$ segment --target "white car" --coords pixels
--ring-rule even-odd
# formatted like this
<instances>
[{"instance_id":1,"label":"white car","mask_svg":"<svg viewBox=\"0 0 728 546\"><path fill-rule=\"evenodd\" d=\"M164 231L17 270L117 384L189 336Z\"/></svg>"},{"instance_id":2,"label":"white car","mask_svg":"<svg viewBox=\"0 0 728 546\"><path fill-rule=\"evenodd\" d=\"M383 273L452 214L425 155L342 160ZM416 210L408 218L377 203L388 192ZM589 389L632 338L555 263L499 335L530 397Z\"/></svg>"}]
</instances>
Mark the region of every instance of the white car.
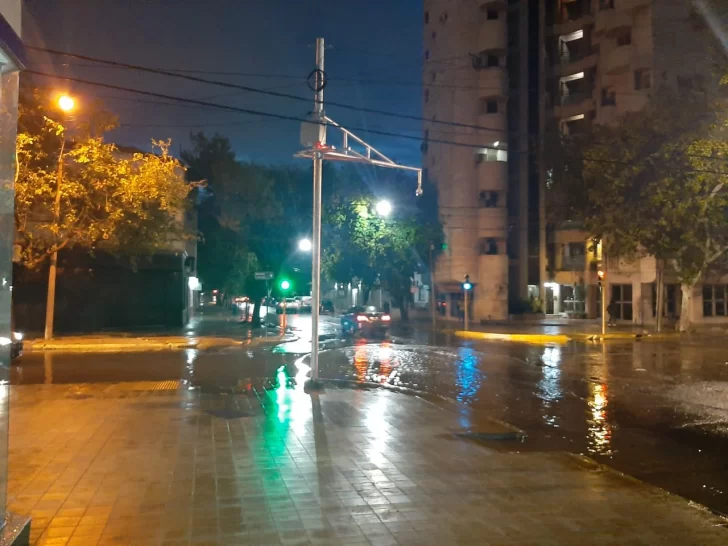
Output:
<instances>
[{"instance_id":1,"label":"white car","mask_svg":"<svg viewBox=\"0 0 728 546\"><path fill-rule=\"evenodd\" d=\"M300 309L301 305L300 301L295 298L286 298L277 304L276 310L278 314L283 314L284 304L286 313L298 313Z\"/></svg>"}]
</instances>

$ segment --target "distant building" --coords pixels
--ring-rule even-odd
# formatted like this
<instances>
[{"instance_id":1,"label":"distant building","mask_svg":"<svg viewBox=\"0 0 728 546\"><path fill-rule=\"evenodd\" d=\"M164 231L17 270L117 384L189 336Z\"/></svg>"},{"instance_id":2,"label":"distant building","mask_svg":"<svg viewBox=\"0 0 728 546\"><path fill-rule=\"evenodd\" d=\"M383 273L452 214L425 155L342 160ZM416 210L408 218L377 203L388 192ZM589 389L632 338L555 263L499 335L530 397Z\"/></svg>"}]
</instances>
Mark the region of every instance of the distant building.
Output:
<instances>
[{"instance_id":1,"label":"distant building","mask_svg":"<svg viewBox=\"0 0 728 546\"><path fill-rule=\"evenodd\" d=\"M463 278L468 274L474 286L471 310L474 320L500 320L508 317L510 309L541 305L546 314L595 317L599 314L597 268L601 255L588 234L571 224L549 229L545 222L543 146L545 139L586 130L594 123L614 123L623 114L643 108L649 102L651 89L661 85L690 88L704 84L712 75L706 33L696 30L692 1L676 0L424 0L423 114L426 119L461 124L453 126L424 122L423 164L426 174L439 188L440 214L446 237L446 249L435 265L435 283L441 306L449 310L461 308ZM654 260L647 258L634 263L609 263L610 297L619 301L619 318L639 323L653 320ZM725 285L712 283L695 294L694 320L725 312ZM671 278L666 306L679 312L679 292ZM457 141L460 147L435 141Z\"/></svg>"}]
</instances>

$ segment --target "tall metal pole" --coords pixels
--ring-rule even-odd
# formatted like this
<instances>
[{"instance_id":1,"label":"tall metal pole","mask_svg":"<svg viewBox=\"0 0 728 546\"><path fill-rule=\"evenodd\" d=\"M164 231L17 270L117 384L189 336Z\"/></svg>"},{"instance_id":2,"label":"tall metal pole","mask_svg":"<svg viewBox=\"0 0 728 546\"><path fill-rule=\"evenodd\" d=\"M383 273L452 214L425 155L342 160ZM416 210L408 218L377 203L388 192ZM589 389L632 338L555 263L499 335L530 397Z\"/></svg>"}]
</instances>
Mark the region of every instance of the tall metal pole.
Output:
<instances>
[{"instance_id":1,"label":"tall metal pole","mask_svg":"<svg viewBox=\"0 0 728 546\"><path fill-rule=\"evenodd\" d=\"M469 290L465 288L464 293L464 330L468 332L469 326Z\"/></svg>"},{"instance_id":2,"label":"tall metal pole","mask_svg":"<svg viewBox=\"0 0 728 546\"><path fill-rule=\"evenodd\" d=\"M602 269L604 273L603 278L601 282L602 286L601 303L601 332L603 336L607 333L607 317L608 307L607 300L608 294L607 277L608 273L607 268L607 256L603 240L602 243L602 251L603 267Z\"/></svg>"},{"instance_id":3,"label":"tall metal pole","mask_svg":"<svg viewBox=\"0 0 728 546\"><path fill-rule=\"evenodd\" d=\"M312 339L311 362L311 381L315 384L319 379L319 368L318 364L319 348L320 279L321 257L321 217L323 152L315 151L313 159L313 217L312 260ZM324 122L323 93L324 83L324 38L316 38L316 68L315 117L320 123L318 145L326 145L326 126Z\"/></svg>"},{"instance_id":4,"label":"tall metal pole","mask_svg":"<svg viewBox=\"0 0 728 546\"><path fill-rule=\"evenodd\" d=\"M436 326L436 297L434 277L433 262L433 245L431 242L429 249L429 256L430 278L430 287L431 313L432 324L433 330Z\"/></svg>"}]
</instances>

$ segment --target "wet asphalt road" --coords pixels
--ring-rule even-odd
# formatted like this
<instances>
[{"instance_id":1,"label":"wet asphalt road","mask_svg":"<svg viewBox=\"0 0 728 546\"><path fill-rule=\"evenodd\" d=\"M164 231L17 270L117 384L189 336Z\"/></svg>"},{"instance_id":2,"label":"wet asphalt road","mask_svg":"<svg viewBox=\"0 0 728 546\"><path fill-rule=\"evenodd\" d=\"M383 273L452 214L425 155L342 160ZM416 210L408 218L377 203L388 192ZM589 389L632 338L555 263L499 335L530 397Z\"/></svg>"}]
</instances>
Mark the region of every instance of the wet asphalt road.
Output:
<instances>
[{"instance_id":1,"label":"wet asphalt road","mask_svg":"<svg viewBox=\"0 0 728 546\"><path fill-rule=\"evenodd\" d=\"M728 515L728 343L631 342L602 345L573 344L549 347L501 342L476 343L409 328L395 328L387 340L341 339L336 319L327 317L322 324L321 376L403 386L459 401L464 428L479 414L493 415L522 429L529 435L523 443L506 442L496 447L512 450L565 450L584 454L624 472ZM304 367L310 345L309 316L291 317L289 324L301 339L268 349L229 349L204 352L189 350L180 352L99 354L28 353L18 360L11 373L12 384L43 383L75 383L181 379L185 384L211 390L243 389L276 379L283 369L291 376Z\"/></svg>"}]
</instances>

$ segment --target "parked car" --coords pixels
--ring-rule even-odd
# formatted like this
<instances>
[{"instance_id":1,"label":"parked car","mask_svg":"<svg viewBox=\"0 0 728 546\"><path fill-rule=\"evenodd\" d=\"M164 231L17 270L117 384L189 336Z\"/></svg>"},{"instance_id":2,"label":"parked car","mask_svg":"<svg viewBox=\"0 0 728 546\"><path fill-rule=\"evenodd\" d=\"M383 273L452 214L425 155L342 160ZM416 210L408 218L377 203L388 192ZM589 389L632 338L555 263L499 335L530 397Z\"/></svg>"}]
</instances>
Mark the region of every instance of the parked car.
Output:
<instances>
[{"instance_id":1,"label":"parked car","mask_svg":"<svg viewBox=\"0 0 728 546\"><path fill-rule=\"evenodd\" d=\"M391 322L391 316L381 311L374 306L354 306L347 311L341 318L342 331L344 335L353 335L359 333L371 336L380 335L385 336L389 329Z\"/></svg>"},{"instance_id":2,"label":"parked car","mask_svg":"<svg viewBox=\"0 0 728 546\"><path fill-rule=\"evenodd\" d=\"M303 313L304 312L312 312L312 296L304 296L295 298L299 303L299 311Z\"/></svg>"},{"instance_id":3,"label":"parked car","mask_svg":"<svg viewBox=\"0 0 728 546\"><path fill-rule=\"evenodd\" d=\"M5 337L0 337L0 345L10 345L10 350L11 360L15 359L22 355L23 351L23 334L19 332L13 331L11 335L12 340Z\"/></svg>"},{"instance_id":4,"label":"parked car","mask_svg":"<svg viewBox=\"0 0 728 546\"><path fill-rule=\"evenodd\" d=\"M276 307L276 312L281 315L283 312L284 302L285 304L285 309L288 314L298 313L300 309L300 301L295 298L286 298L283 300L279 301Z\"/></svg>"},{"instance_id":5,"label":"parked car","mask_svg":"<svg viewBox=\"0 0 728 546\"><path fill-rule=\"evenodd\" d=\"M320 305L320 312L323 313L334 314L335 310L333 302L330 300L324 300Z\"/></svg>"}]
</instances>

